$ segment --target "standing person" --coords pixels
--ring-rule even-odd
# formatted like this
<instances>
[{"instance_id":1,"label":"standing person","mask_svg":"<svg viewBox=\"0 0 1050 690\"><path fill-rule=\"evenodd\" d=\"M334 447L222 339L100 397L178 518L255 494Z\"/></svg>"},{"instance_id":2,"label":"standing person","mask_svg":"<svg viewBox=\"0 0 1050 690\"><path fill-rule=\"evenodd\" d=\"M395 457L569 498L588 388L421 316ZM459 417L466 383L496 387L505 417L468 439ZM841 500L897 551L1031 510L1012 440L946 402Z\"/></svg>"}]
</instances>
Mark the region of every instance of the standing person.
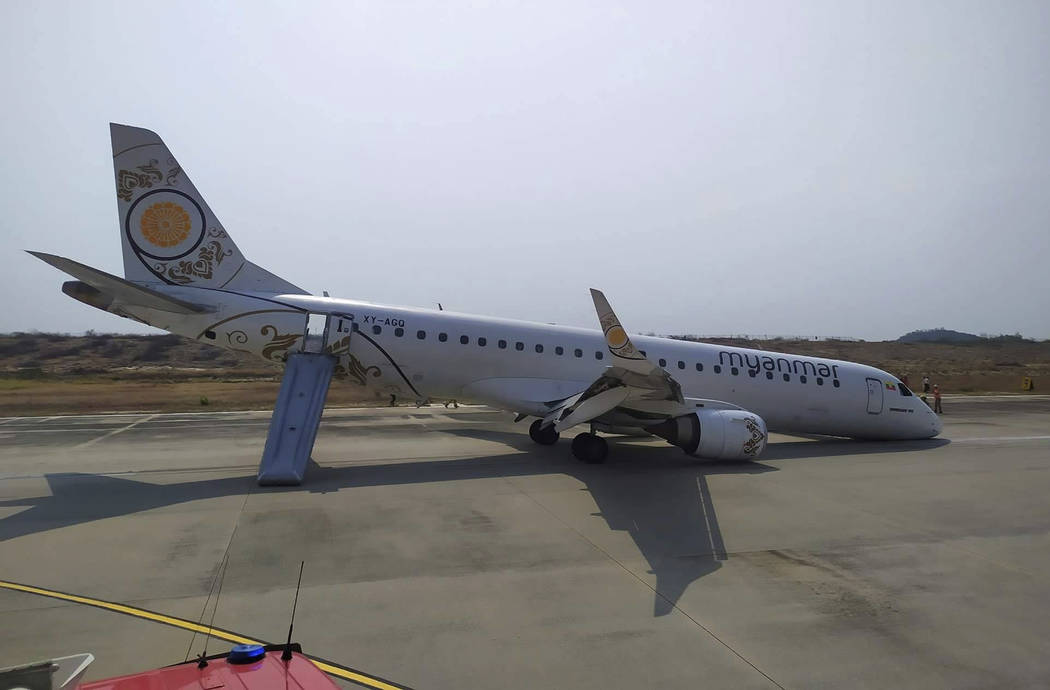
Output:
<instances>
[{"instance_id":1,"label":"standing person","mask_svg":"<svg viewBox=\"0 0 1050 690\"><path fill-rule=\"evenodd\" d=\"M922 389L923 387L921 398L923 402L928 404L927 398L930 391L930 380L928 376L924 374L922 381Z\"/></svg>"},{"instance_id":2,"label":"standing person","mask_svg":"<svg viewBox=\"0 0 1050 690\"><path fill-rule=\"evenodd\" d=\"M933 385L934 408L934 412L938 414L943 414L941 398L941 393L938 385Z\"/></svg>"}]
</instances>

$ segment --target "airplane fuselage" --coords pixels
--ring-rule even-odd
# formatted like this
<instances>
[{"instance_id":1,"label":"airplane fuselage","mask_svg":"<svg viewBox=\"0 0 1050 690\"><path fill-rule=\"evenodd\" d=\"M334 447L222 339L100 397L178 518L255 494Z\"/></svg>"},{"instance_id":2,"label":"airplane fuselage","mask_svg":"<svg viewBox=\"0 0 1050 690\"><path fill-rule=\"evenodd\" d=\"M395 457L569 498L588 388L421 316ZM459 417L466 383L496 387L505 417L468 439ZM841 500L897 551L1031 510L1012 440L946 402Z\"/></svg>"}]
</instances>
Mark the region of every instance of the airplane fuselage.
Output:
<instances>
[{"instance_id":1,"label":"airplane fuselage","mask_svg":"<svg viewBox=\"0 0 1050 690\"><path fill-rule=\"evenodd\" d=\"M542 417L550 402L572 395L588 385L612 363L601 331L432 310L379 305L365 302L289 294L274 299L312 312L333 315L336 329L340 318L350 339L350 351L368 371L364 388L392 393L399 398L472 400ZM762 415L771 430L880 439L930 438L942 428L938 417L892 375L876 368L858 363L647 336L631 336L637 347L679 381L687 399L722 400Z\"/></svg>"}]
</instances>

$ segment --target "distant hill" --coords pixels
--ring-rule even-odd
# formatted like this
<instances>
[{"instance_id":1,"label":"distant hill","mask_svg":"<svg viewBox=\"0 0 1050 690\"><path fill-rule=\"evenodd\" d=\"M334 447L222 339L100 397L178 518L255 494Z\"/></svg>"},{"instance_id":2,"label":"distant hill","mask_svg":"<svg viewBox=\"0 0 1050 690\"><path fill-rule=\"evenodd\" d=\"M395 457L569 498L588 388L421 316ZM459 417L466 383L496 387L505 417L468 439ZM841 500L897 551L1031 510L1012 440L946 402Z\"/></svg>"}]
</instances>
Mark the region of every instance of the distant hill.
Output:
<instances>
[{"instance_id":1,"label":"distant hill","mask_svg":"<svg viewBox=\"0 0 1050 690\"><path fill-rule=\"evenodd\" d=\"M954 343L979 342L987 340L979 335L942 328L936 328L934 329L916 330L908 333L898 338L897 342L916 343L920 342L937 343Z\"/></svg>"}]
</instances>

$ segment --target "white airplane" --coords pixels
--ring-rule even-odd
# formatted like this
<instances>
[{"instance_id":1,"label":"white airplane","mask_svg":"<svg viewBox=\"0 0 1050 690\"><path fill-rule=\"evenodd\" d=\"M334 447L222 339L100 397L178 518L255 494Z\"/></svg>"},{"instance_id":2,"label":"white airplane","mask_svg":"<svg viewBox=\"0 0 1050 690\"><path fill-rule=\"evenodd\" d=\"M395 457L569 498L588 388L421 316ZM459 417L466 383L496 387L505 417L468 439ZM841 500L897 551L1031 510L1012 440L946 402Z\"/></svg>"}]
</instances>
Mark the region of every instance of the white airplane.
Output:
<instances>
[{"instance_id":1,"label":"white airplane","mask_svg":"<svg viewBox=\"0 0 1050 690\"><path fill-rule=\"evenodd\" d=\"M873 367L848 362L652 337L629 336L601 291L591 290L601 331L315 296L248 261L160 138L149 130L113 124L111 130L125 277L121 278L62 257L38 252L30 253L77 279L63 284L63 292L91 306L202 342L280 362L299 350L328 353L337 359L335 374L360 390L362 397L475 401L534 418L529 435L538 444L555 444L562 432L581 425L588 429L574 437L571 451L580 461L602 462L608 453L607 441L596 432L660 436L691 455L715 459L754 459L766 448L768 430L885 440L931 438L942 430L938 417L896 377Z\"/></svg>"}]
</instances>

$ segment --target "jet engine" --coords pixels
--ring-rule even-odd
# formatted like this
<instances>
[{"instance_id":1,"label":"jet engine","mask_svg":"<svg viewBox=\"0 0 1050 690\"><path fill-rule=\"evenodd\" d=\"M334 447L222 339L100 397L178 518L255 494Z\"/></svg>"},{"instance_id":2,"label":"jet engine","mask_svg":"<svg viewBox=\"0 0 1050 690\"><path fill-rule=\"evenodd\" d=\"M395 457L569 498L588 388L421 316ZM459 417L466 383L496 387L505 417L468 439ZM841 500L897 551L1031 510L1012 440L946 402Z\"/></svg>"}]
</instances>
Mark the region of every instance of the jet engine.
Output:
<instances>
[{"instance_id":1,"label":"jet engine","mask_svg":"<svg viewBox=\"0 0 1050 690\"><path fill-rule=\"evenodd\" d=\"M646 428L647 431L664 439L694 456L712 459L754 459L764 450L767 440L767 427L761 417L745 410L733 409L702 410L666 421Z\"/></svg>"}]
</instances>

